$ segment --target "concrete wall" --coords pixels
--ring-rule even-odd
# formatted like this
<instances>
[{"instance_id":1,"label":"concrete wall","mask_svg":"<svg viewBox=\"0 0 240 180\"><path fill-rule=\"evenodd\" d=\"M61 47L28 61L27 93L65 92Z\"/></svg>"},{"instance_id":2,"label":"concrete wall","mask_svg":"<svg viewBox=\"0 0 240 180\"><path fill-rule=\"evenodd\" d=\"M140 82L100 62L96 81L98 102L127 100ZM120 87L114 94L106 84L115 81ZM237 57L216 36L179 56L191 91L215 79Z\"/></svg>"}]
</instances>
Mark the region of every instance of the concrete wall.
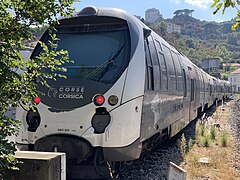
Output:
<instances>
[{"instance_id":1,"label":"concrete wall","mask_svg":"<svg viewBox=\"0 0 240 180\"><path fill-rule=\"evenodd\" d=\"M66 180L66 158L65 153L54 153L44 152L22 151L17 151L16 153L16 157L19 161L23 162L20 166L20 170L13 170L6 172L5 177L5 179L10 180Z\"/></svg>"}]
</instances>

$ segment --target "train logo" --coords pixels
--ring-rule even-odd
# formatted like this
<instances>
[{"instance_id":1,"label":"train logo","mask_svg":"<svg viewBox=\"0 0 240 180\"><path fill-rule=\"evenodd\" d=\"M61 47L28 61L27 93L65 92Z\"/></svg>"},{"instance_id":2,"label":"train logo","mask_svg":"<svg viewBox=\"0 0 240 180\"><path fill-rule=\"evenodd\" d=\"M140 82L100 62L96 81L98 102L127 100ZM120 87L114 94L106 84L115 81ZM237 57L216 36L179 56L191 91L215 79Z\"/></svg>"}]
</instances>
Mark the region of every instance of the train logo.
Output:
<instances>
[{"instance_id":1,"label":"train logo","mask_svg":"<svg viewBox=\"0 0 240 180\"><path fill-rule=\"evenodd\" d=\"M52 97L56 98L56 95L58 92L56 88L50 88L48 91L48 97Z\"/></svg>"},{"instance_id":2,"label":"train logo","mask_svg":"<svg viewBox=\"0 0 240 180\"><path fill-rule=\"evenodd\" d=\"M48 97L50 97L62 99L83 99L84 87L82 86L61 86L57 88L54 87L49 89L48 92Z\"/></svg>"}]
</instances>

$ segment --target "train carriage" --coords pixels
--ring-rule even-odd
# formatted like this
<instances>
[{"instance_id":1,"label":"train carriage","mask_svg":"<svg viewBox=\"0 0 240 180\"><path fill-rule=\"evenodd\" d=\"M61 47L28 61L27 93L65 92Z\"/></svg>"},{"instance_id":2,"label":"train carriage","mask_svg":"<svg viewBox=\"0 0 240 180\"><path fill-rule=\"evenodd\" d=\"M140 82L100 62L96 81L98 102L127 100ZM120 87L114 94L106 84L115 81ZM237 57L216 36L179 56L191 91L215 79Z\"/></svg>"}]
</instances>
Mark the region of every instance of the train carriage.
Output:
<instances>
[{"instance_id":1,"label":"train carriage","mask_svg":"<svg viewBox=\"0 0 240 180\"><path fill-rule=\"evenodd\" d=\"M215 84L212 77L200 69L163 39L135 17L121 10L87 7L71 18L60 19L60 24L55 27L58 40L58 49L67 49L70 57L75 63L65 63L67 80L59 77L56 81L47 79L50 89L38 84L38 89L46 95L40 95L41 102L35 105L35 111L26 111L21 108L17 108L17 118L23 121L16 141L20 150L59 151L67 152L67 163L74 163L83 164L87 162L94 165L97 173L99 173L96 166L103 162L123 162L137 159L144 150L149 150L157 141L170 138L180 131L203 110L213 104L216 97ZM38 43L33 52L32 57L38 55L43 50ZM230 85L218 79L220 89L227 89ZM41 39L44 43L51 39L49 33L45 32ZM223 93L217 97L224 97Z\"/></svg>"}]
</instances>

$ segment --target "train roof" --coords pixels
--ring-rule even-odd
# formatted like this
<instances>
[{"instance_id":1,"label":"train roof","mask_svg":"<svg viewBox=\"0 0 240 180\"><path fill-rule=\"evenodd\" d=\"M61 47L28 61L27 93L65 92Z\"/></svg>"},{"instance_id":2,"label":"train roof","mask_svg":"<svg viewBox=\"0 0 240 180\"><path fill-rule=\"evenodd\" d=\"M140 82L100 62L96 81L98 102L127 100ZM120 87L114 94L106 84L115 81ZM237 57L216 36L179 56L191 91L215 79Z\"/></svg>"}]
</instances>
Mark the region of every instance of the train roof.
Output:
<instances>
[{"instance_id":1,"label":"train roof","mask_svg":"<svg viewBox=\"0 0 240 180\"><path fill-rule=\"evenodd\" d=\"M84 17L92 17L97 16L114 17L122 19L128 21L129 21L136 17L135 16L121 9L115 8L98 8L94 6L88 6L79 11L75 13L73 17L62 17L58 20L64 20L73 18Z\"/></svg>"}]
</instances>

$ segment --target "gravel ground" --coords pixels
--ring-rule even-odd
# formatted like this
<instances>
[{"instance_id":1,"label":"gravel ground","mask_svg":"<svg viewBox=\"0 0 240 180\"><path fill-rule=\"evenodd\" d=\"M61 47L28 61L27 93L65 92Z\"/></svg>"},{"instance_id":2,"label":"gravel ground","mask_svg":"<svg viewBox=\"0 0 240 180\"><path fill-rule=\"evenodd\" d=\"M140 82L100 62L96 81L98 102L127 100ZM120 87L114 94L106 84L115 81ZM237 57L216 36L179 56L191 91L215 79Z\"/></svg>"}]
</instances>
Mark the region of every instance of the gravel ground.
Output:
<instances>
[{"instance_id":1,"label":"gravel ground","mask_svg":"<svg viewBox=\"0 0 240 180\"><path fill-rule=\"evenodd\" d=\"M198 119L193 120L185 129L173 138L167 143L161 145L155 150L151 152L144 153L138 160L134 161L131 166L124 166L120 174L119 179L121 180L130 179L147 180L145 179L154 180L163 180L167 179L168 175L169 165L170 161L178 165L180 165L183 161L180 148L179 149L178 143L181 138L182 133L184 133L187 143L190 139L194 139L195 135L195 129ZM227 103L231 108L231 118L229 122L230 124L231 130L233 133L237 143L236 150L236 161L238 162L235 168L240 172L240 154L239 156L240 148L240 99L238 102L236 98ZM207 116L211 116L217 108L213 106L206 114Z\"/></svg>"},{"instance_id":2,"label":"gravel ground","mask_svg":"<svg viewBox=\"0 0 240 180\"><path fill-rule=\"evenodd\" d=\"M155 180L164 180L168 178L169 163L172 162L178 165L180 165L183 160L182 156L181 151L178 145L179 141L181 138L182 133L184 133L187 143L190 139L194 139L195 135L195 128L197 120L193 120L181 133L178 134L167 143L162 144L155 150L151 152L144 153L138 160L134 161L132 165L130 166L125 166L120 175L120 180L130 179L134 179L144 180L148 179Z\"/></svg>"},{"instance_id":3,"label":"gravel ground","mask_svg":"<svg viewBox=\"0 0 240 180\"><path fill-rule=\"evenodd\" d=\"M230 124L231 130L235 138L236 142L236 154L235 161L237 162L235 167L240 175L240 98L236 98L236 96L230 104L231 108L231 113Z\"/></svg>"}]
</instances>

